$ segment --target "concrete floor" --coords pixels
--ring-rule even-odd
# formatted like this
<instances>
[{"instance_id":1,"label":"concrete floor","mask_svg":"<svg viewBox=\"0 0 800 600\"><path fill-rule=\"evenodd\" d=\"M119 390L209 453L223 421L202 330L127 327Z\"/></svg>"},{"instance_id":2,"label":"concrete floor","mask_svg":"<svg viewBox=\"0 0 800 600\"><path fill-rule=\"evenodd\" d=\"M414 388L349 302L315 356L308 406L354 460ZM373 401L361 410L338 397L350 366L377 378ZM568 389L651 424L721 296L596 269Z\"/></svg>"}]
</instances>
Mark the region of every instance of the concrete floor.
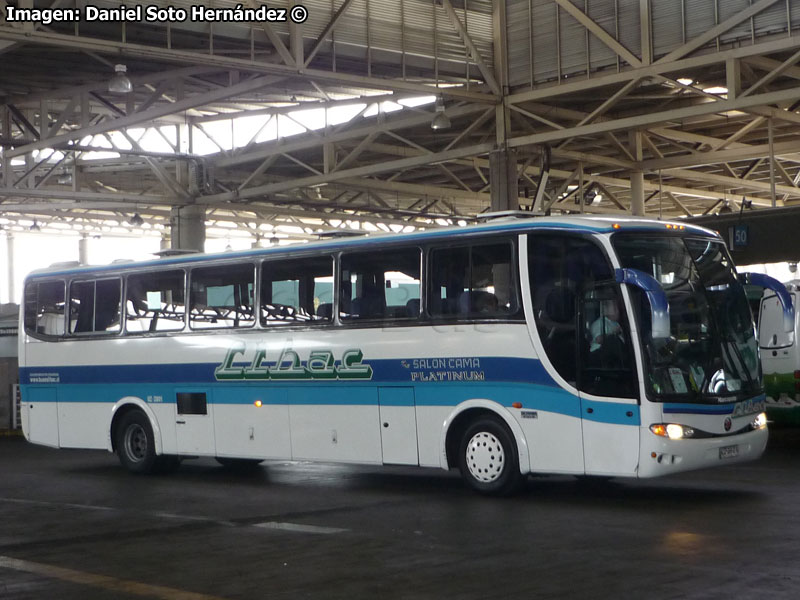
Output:
<instances>
[{"instance_id":1,"label":"concrete floor","mask_svg":"<svg viewBox=\"0 0 800 600\"><path fill-rule=\"evenodd\" d=\"M532 478L521 495L508 499L483 498L465 489L456 473L398 468L372 468L301 463L271 463L250 473L232 473L207 460L186 461L178 472L166 476L134 477L123 470L114 456L100 452L55 450L29 445L19 438L0 438L0 596L3 600L160 598L164 600L337 598L715 598L797 598L800 581L800 431L774 430L766 456L757 463L650 481L615 480L604 484L587 484L570 477Z\"/></svg>"}]
</instances>

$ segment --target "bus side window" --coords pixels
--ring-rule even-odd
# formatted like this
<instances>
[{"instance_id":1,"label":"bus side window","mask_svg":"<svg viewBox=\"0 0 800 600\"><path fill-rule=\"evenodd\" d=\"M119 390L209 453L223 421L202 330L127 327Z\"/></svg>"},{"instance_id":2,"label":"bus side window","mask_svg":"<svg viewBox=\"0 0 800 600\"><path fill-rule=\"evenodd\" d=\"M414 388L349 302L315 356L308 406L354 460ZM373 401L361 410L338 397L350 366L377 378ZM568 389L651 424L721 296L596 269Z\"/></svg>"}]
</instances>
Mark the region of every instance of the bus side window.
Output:
<instances>
[{"instance_id":1,"label":"bus side window","mask_svg":"<svg viewBox=\"0 0 800 600\"><path fill-rule=\"evenodd\" d=\"M25 287L24 325L26 332L55 336L65 335L65 281L48 281L46 282L31 282Z\"/></svg>"},{"instance_id":2,"label":"bus side window","mask_svg":"<svg viewBox=\"0 0 800 600\"><path fill-rule=\"evenodd\" d=\"M421 251L417 248L404 248L395 250L375 252L363 252L343 254L341 258L340 305L340 317L344 320L372 320L393 321L415 319L419 317Z\"/></svg>"},{"instance_id":3,"label":"bus side window","mask_svg":"<svg viewBox=\"0 0 800 600\"><path fill-rule=\"evenodd\" d=\"M72 282L70 289L69 313L70 317L70 333L115 333L120 331L121 323L120 318L121 278Z\"/></svg>"},{"instance_id":4,"label":"bus side window","mask_svg":"<svg viewBox=\"0 0 800 600\"><path fill-rule=\"evenodd\" d=\"M205 329L251 327L255 322L254 310L255 266L250 263L243 263L203 268L199 267L192 269L190 276L190 306L189 321L192 329Z\"/></svg>"},{"instance_id":5,"label":"bus side window","mask_svg":"<svg viewBox=\"0 0 800 600\"><path fill-rule=\"evenodd\" d=\"M332 318L333 286L333 256L328 256L266 261L262 265L260 305L260 325L268 327L287 324L320 323L329 323Z\"/></svg>"},{"instance_id":6,"label":"bus side window","mask_svg":"<svg viewBox=\"0 0 800 600\"><path fill-rule=\"evenodd\" d=\"M429 288L429 311L432 317L454 319L508 318L514 316L518 310L512 246L508 241L492 243L479 243L466 247L433 249L430 254L431 273Z\"/></svg>"},{"instance_id":7,"label":"bus side window","mask_svg":"<svg viewBox=\"0 0 800 600\"><path fill-rule=\"evenodd\" d=\"M126 332L131 333L166 331L174 331L183 329L185 312L184 299L184 272L180 270L132 275L127 278L126 311Z\"/></svg>"}]
</instances>

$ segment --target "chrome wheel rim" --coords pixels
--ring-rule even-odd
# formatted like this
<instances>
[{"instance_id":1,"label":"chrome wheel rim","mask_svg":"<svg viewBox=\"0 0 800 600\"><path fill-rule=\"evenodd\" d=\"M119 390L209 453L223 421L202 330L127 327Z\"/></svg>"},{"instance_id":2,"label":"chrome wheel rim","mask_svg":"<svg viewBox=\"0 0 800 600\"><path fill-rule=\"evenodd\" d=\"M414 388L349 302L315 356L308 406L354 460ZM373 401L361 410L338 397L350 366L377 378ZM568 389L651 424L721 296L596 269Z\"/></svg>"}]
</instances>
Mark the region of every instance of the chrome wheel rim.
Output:
<instances>
[{"instance_id":1,"label":"chrome wheel rim","mask_svg":"<svg viewBox=\"0 0 800 600\"><path fill-rule=\"evenodd\" d=\"M470 439L466 451L466 459L467 467L472 477L483 483L490 483L499 479L503 472L505 463L505 455L503 447L498 438L489 432L479 432Z\"/></svg>"},{"instance_id":2,"label":"chrome wheel rim","mask_svg":"<svg viewBox=\"0 0 800 600\"><path fill-rule=\"evenodd\" d=\"M133 424L126 429L124 440L125 451L130 460L137 462L143 461L147 454L148 441L146 433L143 427L138 424Z\"/></svg>"}]
</instances>

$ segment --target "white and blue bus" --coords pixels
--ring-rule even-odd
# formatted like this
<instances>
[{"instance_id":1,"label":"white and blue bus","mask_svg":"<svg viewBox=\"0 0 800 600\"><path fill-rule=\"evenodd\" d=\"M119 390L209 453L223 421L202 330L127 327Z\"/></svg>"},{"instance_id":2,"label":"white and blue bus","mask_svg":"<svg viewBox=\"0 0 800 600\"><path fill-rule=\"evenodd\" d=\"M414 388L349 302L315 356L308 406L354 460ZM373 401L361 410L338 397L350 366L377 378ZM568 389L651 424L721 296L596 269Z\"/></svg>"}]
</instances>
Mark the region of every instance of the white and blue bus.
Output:
<instances>
[{"instance_id":1,"label":"white and blue bus","mask_svg":"<svg viewBox=\"0 0 800 600\"><path fill-rule=\"evenodd\" d=\"M255 464L268 459L458 468L469 485L483 493L508 494L528 473L647 477L756 459L767 443L762 376L750 308L722 239L714 232L688 225L629 218L549 217L501 220L462 228L320 241L302 245L209 255L198 254L98 267L57 267L32 273L25 282L19 346L25 436L31 442L66 448L97 448L116 452L125 468L138 473L172 468L184 457L214 457L224 464Z\"/></svg>"}]
</instances>

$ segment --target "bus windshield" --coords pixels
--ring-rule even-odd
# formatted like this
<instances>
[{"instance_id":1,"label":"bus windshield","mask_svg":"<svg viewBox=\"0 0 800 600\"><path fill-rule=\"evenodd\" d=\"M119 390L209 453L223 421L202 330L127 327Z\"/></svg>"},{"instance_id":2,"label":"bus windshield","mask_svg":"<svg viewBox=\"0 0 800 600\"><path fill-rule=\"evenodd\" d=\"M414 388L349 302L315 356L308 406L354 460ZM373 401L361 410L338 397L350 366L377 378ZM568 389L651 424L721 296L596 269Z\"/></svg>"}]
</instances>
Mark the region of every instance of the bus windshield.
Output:
<instances>
[{"instance_id":1,"label":"bus windshield","mask_svg":"<svg viewBox=\"0 0 800 600\"><path fill-rule=\"evenodd\" d=\"M643 343L647 386L653 400L687 402L725 402L750 397L763 391L759 357L752 318L745 294L723 244L717 240L668 236L649 236L617 234L612 241L623 267L637 269L654 277L661 285L667 295L670 313L670 336L661 338L652 338L648 300L640 290L631 288Z\"/></svg>"}]
</instances>

